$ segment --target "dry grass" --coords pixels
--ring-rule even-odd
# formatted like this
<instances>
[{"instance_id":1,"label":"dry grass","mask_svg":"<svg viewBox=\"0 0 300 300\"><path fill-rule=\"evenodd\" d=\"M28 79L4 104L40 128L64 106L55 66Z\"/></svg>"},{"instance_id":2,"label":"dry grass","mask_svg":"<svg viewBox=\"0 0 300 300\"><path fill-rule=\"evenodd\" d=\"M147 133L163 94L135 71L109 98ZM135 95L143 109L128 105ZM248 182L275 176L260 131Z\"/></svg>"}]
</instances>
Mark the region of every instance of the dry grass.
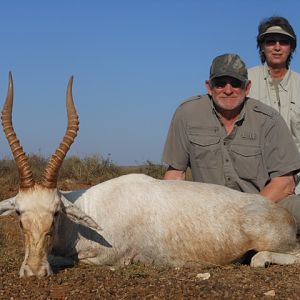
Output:
<instances>
[{"instance_id":1,"label":"dry grass","mask_svg":"<svg viewBox=\"0 0 300 300\"><path fill-rule=\"evenodd\" d=\"M98 155L91 155L84 158L80 158L76 156L71 156L65 159L60 170L58 182L58 186L60 189L67 190L82 187L87 187L113 178L122 175L132 173L141 173L146 174L155 178L162 178L166 170L165 166L148 161L144 165L138 166L118 166L114 164L110 157L104 158ZM19 177L17 168L13 159L5 158L0 161L0 201L16 194L18 189ZM43 171L47 163L47 159L40 155L34 154L28 155L34 178L38 182L41 180Z\"/></svg>"}]
</instances>

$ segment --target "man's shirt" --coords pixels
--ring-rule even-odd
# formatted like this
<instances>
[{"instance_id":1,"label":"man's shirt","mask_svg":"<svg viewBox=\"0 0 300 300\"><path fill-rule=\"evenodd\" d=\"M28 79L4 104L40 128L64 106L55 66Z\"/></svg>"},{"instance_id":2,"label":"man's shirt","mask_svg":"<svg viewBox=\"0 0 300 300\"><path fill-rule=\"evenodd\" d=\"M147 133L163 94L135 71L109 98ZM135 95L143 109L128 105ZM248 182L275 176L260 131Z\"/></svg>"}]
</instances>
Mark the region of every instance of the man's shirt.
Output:
<instances>
[{"instance_id":1,"label":"man's shirt","mask_svg":"<svg viewBox=\"0 0 300 300\"><path fill-rule=\"evenodd\" d=\"M168 134L163 154L163 161L174 168L180 170L186 170L187 167L191 167L193 178L196 181L223 185L243 192L258 193L272 178L300 170L300 156L286 123L277 111L254 99L246 98L244 105L239 118L235 123L232 132L228 135L216 112L211 98L207 95L190 98L178 107L173 117Z\"/></svg>"}]
</instances>

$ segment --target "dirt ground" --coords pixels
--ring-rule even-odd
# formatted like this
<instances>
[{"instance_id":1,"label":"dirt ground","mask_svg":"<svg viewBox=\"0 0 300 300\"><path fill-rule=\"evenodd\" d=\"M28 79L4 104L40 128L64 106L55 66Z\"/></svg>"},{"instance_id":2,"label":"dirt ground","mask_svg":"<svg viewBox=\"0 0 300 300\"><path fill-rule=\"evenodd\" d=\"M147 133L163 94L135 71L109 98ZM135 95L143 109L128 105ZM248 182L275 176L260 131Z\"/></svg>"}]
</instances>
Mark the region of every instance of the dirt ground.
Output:
<instances>
[{"instance_id":1,"label":"dirt ground","mask_svg":"<svg viewBox=\"0 0 300 300\"><path fill-rule=\"evenodd\" d=\"M267 268L252 268L246 265L232 265L223 267L217 266L196 266L192 268L182 268L178 269L161 267L135 265L119 268L81 265L62 270L56 270L54 275L44 279L31 278L23 279L19 278L18 273L23 257L23 241L18 224L17 218L13 216L0 217L0 299L196 299L293 299L300 299L300 287L299 280L300 266L271 266ZM201 279L202 273L208 273L209 279Z\"/></svg>"}]
</instances>

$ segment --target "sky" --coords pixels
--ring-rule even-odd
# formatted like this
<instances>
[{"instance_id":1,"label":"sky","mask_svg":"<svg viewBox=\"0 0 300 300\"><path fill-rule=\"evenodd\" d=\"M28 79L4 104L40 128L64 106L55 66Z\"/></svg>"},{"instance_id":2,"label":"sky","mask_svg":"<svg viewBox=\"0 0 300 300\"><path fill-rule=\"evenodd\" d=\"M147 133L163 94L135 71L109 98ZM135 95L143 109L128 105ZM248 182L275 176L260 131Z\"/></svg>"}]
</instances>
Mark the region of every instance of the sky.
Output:
<instances>
[{"instance_id":1,"label":"sky","mask_svg":"<svg viewBox=\"0 0 300 300\"><path fill-rule=\"evenodd\" d=\"M80 121L80 131L68 154L82 157L97 155L120 165L138 165L147 162L160 163L164 144L172 115L179 104L191 96L206 93L204 82L208 77L211 62L215 56L225 53L238 53L249 68L260 63L256 45L257 26L262 19L274 15L281 15L289 20L296 33L300 36L300 0L226 0L205 1L197 0L18 0L0 0L0 108L6 97L9 70L13 73L14 91L13 125L26 153L40 154L47 158L54 152L63 136L66 128L65 93L69 77L74 74L73 95ZM12 157L4 134L0 131L0 158ZM297 49L291 64L293 70L300 72L300 57Z\"/></svg>"}]
</instances>

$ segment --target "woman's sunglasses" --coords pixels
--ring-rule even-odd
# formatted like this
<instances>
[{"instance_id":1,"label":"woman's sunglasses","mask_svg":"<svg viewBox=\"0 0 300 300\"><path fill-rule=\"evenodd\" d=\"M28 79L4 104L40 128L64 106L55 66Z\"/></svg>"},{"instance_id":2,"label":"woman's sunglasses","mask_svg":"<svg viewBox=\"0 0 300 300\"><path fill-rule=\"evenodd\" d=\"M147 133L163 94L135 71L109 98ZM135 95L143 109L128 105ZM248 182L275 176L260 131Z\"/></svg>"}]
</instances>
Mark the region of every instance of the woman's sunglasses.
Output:
<instances>
[{"instance_id":1,"label":"woman's sunglasses","mask_svg":"<svg viewBox=\"0 0 300 300\"><path fill-rule=\"evenodd\" d=\"M278 43L277 42L282 46L286 46L290 45L290 39L288 38L272 38L270 37L268 38L269 37L265 38L264 43L267 46L274 46Z\"/></svg>"}]
</instances>

